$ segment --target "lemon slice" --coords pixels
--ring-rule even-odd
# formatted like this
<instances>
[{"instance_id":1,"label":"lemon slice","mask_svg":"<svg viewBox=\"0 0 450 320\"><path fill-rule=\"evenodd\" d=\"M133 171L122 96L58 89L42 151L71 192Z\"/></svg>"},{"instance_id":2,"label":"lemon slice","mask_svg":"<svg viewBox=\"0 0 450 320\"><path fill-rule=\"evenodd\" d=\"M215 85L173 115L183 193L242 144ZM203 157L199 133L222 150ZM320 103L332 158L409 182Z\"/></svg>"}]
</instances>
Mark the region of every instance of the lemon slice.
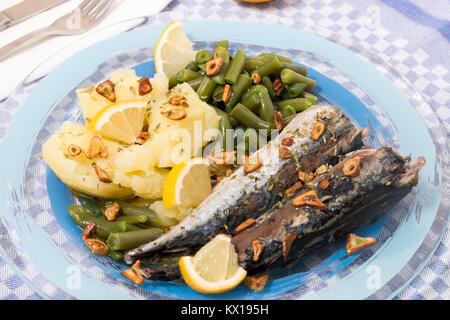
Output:
<instances>
[{"instance_id":1,"label":"lemon slice","mask_svg":"<svg viewBox=\"0 0 450 320\"><path fill-rule=\"evenodd\" d=\"M154 54L155 68L157 72L161 72L167 74L175 74L182 70L186 65L194 60L196 52L193 49L193 42L190 41L184 31L181 23L177 20L175 20L166 27L162 33L154 49Z\"/></svg>"},{"instance_id":2,"label":"lemon slice","mask_svg":"<svg viewBox=\"0 0 450 320\"><path fill-rule=\"evenodd\" d=\"M247 274L246 270L238 265L238 259L233 245L231 242L231 237L224 235L218 235L198 251L194 257L186 256L182 257L179 261L180 270L184 280L191 288L201 293L209 294L222 293L230 290L236 287L243 281Z\"/></svg>"},{"instance_id":3,"label":"lemon slice","mask_svg":"<svg viewBox=\"0 0 450 320\"><path fill-rule=\"evenodd\" d=\"M175 205L182 205L188 207L197 207L212 191L209 168L209 162L207 159L199 158L194 158L182 162L174 166L169 173L166 179L163 189L163 204L166 209Z\"/></svg>"},{"instance_id":4,"label":"lemon slice","mask_svg":"<svg viewBox=\"0 0 450 320\"><path fill-rule=\"evenodd\" d=\"M105 107L95 115L91 122L89 123L88 128L99 132L105 137L130 144L134 143L140 134L143 127L147 108L147 100L129 100L115 103Z\"/></svg>"}]
</instances>

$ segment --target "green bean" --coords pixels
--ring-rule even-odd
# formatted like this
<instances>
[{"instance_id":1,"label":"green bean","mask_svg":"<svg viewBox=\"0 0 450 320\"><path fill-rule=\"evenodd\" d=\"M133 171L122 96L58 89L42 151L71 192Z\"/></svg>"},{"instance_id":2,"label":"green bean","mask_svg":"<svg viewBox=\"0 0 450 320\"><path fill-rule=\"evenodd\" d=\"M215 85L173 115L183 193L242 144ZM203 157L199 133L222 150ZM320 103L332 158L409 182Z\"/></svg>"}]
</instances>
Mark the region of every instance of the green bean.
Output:
<instances>
[{"instance_id":1,"label":"green bean","mask_svg":"<svg viewBox=\"0 0 450 320\"><path fill-rule=\"evenodd\" d=\"M267 89L263 86L259 85L255 87L257 87L259 93L261 104L260 102L260 106L258 110L259 115L261 119L269 123L273 123L274 111L274 107L271 99Z\"/></svg>"},{"instance_id":2,"label":"green bean","mask_svg":"<svg viewBox=\"0 0 450 320\"><path fill-rule=\"evenodd\" d=\"M257 73L262 79L262 77L272 75L278 73L283 67L282 63L281 62L277 56L275 56L275 57L253 71L252 74L256 74Z\"/></svg>"},{"instance_id":3,"label":"green bean","mask_svg":"<svg viewBox=\"0 0 450 320\"><path fill-rule=\"evenodd\" d=\"M174 87L178 84L177 77L177 75L175 74L169 74L167 75L169 82L169 89L170 89Z\"/></svg>"},{"instance_id":4,"label":"green bean","mask_svg":"<svg viewBox=\"0 0 450 320\"><path fill-rule=\"evenodd\" d=\"M217 85L212 94L212 97L213 101L218 102L222 101L223 94L224 90L224 86L222 85Z\"/></svg>"},{"instance_id":5,"label":"green bean","mask_svg":"<svg viewBox=\"0 0 450 320\"><path fill-rule=\"evenodd\" d=\"M282 64L286 63L288 64L292 64L292 60L288 58L278 55L273 54L275 53L263 53L255 57L247 57L245 61L244 68L247 72L252 72L256 69L275 57L277 57Z\"/></svg>"},{"instance_id":6,"label":"green bean","mask_svg":"<svg viewBox=\"0 0 450 320\"><path fill-rule=\"evenodd\" d=\"M296 72L286 68L281 71L281 81L282 81L284 85L291 85L298 82L307 84L306 90L308 91L312 91L316 85L316 81L314 79L308 78Z\"/></svg>"},{"instance_id":7,"label":"green bean","mask_svg":"<svg viewBox=\"0 0 450 320\"><path fill-rule=\"evenodd\" d=\"M274 56L277 56L280 61L283 62L288 63L292 63L292 60L289 58L279 55L278 55L274 53L263 53L259 55L259 57L264 58L270 59L271 58Z\"/></svg>"},{"instance_id":8,"label":"green bean","mask_svg":"<svg viewBox=\"0 0 450 320\"><path fill-rule=\"evenodd\" d=\"M245 130L247 129L244 125L240 124L234 129L233 134L233 144L231 149L232 149L238 152L237 159L241 159L241 155L238 153L242 151L242 155L244 155L246 151L245 136Z\"/></svg>"},{"instance_id":9,"label":"green bean","mask_svg":"<svg viewBox=\"0 0 450 320\"><path fill-rule=\"evenodd\" d=\"M208 76L204 76L202 81L197 90L197 93L202 100L207 101L211 96L214 90L217 85L217 83L209 77Z\"/></svg>"},{"instance_id":10,"label":"green bean","mask_svg":"<svg viewBox=\"0 0 450 320\"><path fill-rule=\"evenodd\" d=\"M283 64L284 63L288 63L292 64L293 63L292 59L291 59L287 57L285 57L281 55L277 55L277 56Z\"/></svg>"},{"instance_id":11,"label":"green bean","mask_svg":"<svg viewBox=\"0 0 450 320\"><path fill-rule=\"evenodd\" d=\"M256 151L261 147L259 144L259 135L256 129L252 128L247 128L245 131L244 135L246 146L246 150L247 152L252 153Z\"/></svg>"},{"instance_id":12,"label":"green bean","mask_svg":"<svg viewBox=\"0 0 450 320\"><path fill-rule=\"evenodd\" d=\"M266 62L275 56L273 55L267 58L258 56L248 56L246 57L246 61L261 61Z\"/></svg>"},{"instance_id":13,"label":"green bean","mask_svg":"<svg viewBox=\"0 0 450 320\"><path fill-rule=\"evenodd\" d=\"M203 76L202 78L198 78L194 80L192 80L188 82L187 83L191 86L193 90L197 91L198 88L203 80Z\"/></svg>"},{"instance_id":14,"label":"green bean","mask_svg":"<svg viewBox=\"0 0 450 320\"><path fill-rule=\"evenodd\" d=\"M252 85L248 90L246 93L246 94L250 94L254 93L259 94L260 90L261 90L260 85Z\"/></svg>"},{"instance_id":15,"label":"green bean","mask_svg":"<svg viewBox=\"0 0 450 320\"><path fill-rule=\"evenodd\" d=\"M221 68L218 74L212 77L213 80L217 83L223 85L226 83L225 78L226 75L230 65L230 58L229 53L227 49L222 47L218 47L216 53L216 58L221 58L223 59L223 63Z\"/></svg>"},{"instance_id":16,"label":"green bean","mask_svg":"<svg viewBox=\"0 0 450 320\"><path fill-rule=\"evenodd\" d=\"M303 92L302 95L303 98L307 98L312 99L316 101L318 100L318 97L314 95L307 92Z\"/></svg>"},{"instance_id":17,"label":"green bean","mask_svg":"<svg viewBox=\"0 0 450 320\"><path fill-rule=\"evenodd\" d=\"M260 59L265 62L266 62L272 59L276 56L275 53L262 53L255 57L253 57L251 58L256 58Z\"/></svg>"},{"instance_id":18,"label":"green bean","mask_svg":"<svg viewBox=\"0 0 450 320\"><path fill-rule=\"evenodd\" d=\"M100 218L105 219L104 212L106 207L111 206L113 202L105 199L101 199L93 198L90 196L82 195L76 192L72 191L82 204L82 206L88 210L93 216Z\"/></svg>"},{"instance_id":19,"label":"green bean","mask_svg":"<svg viewBox=\"0 0 450 320\"><path fill-rule=\"evenodd\" d=\"M264 64L264 62L262 59L258 58L257 59L247 58L245 61L244 66L244 70L251 73L252 72L256 69Z\"/></svg>"},{"instance_id":20,"label":"green bean","mask_svg":"<svg viewBox=\"0 0 450 320\"><path fill-rule=\"evenodd\" d=\"M155 211L149 208L145 207L143 207L135 206L123 201L118 201L118 203L121 209L121 213L125 216L146 216L147 218L147 224L148 224L155 227L159 227L161 224Z\"/></svg>"},{"instance_id":21,"label":"green bean","mask_svg":"<svg viewBox=\"0 0 450 320\"><path fill-rule=\"evenodd\" d=\"M239 125L239 121L235 118L233 117L229 114L229 119L231 124L233 128L235 128Z\"/></svg>"},{"instance_id":22,"label":"green bean","mask_svg":"<svg viewBox=\"0 0 450 320\"><path fill-rule=\"evenodd\" d=\"M219 129L222 133L223 141L221 142L226 142L227 129L233 129L233 127L231 123L229 115L227 113L216 107L213 107L217 114L220 118L219 123ZM225 144L223 144L224 149L225 148Z\"/></svg>"},{"instance_id":23,"label":"green bean","mask_svg":"<svg viewBox=\"0 0 450 320\"><path fill-rule=\"evenodd\" d=\"M292 106L288 105L284 107L280 109L280 111L282 115L285 119L296 114L296 111Z\"/></svg>"},{"instance_id":24,"label":"green bean","mask_svg":"<svg viewBox=\"0 0 450 320\"><path fill-rule=\"evenodd\" d=\"M258 85L254 85L248 90L255 93L259 95L261 95L263 93L268 93L267 87L266 89L263 85L259 84Z\"/></svg>"},{"instance_id":25,"label":"green bean","mask_svg":"<svg viewBox=\"0 0 450 320\"><path fill-rule=\"evenodd\" d=\"M106 242L109 248L113 250L124 250L138 247L138 246L147 242L152 241L156 239L164 233L160 228L150 228L137 231L133 231L116 233L110 233L108 237Z\"/></svg>"},{"instance_id":26,"label":"green bean","mask_svg":"<svg viewBox=\"0 0 450 320\"><path fill-rule=\"evenodd\" d=\"M181 83L191 81L202 77L202 75L197 72L188 69L184 69L177 73L177 81Z\"/></svg>"},{"instance_id":27,"label":"green bean","mask_svg":"<svg viewBox=\"0 0 450 320\"><path fill-rule=\"evenodd\" d=\"M135 231L142 230L148 228L148 226L145 226L141 224L137 225L132 224L128 223L126 223L126 227L125 230L126 232L131 231Z\"/></svg>"},{"instance_id":28,"label":"green bean","mask_svg":"<svg viewBox=\"0 0 450 320\"><path fill-rule=\"evenodd\" d=\"M198 64L199 70L198 72L200 73L202 72L206 72L206 63L201 63L203 64Z\"/></svg>"},{"instance_id":29,"label":"green bean","mask_svg":"<svg viewBox=\"0 0 450 320\"><path fill-rule=\"evenodd\" d=\"M270 96L272 100L274 100L276 99L276 95L273 88L273 84L270 78L271 77L265 76L261 78L261 84L267 89Z\"/></svg>"},{"instance_id":30,"label":"green bean","mask_svg":"<svg viewBox=\"0 0 450 320\"><path fill-rule=\"evenodd\" d=\"M304 76L308 75L307 74L307 69L306 67L295 64L290 63L282 62L284 68L286 68L296 72Z\"/></svg>"},{"instance_id":31,"label":"green bean","mask_svg":"<svg viewBox=\"0 0 450 320\"><path fill-rule=\"evenodd\" d=\"M225 63L229 63L230 59L230 57L228 49L224 47L218 47L216 51L216 58L222 58L224 62Z\"/></svg>"},{"instance_id":32,"label":"green bean","mask_svg":"<svg viewBox=\"0 0 450 320\"><path fill-rule=\"evenodd\" d=\"M293 99L289 99L278 102L278 105L281 109L289 105L294 108L296 112L300 112L305 110L309 108L310 106L314 105L316 101L314 99L302 98L297 98Z\"/></svg>"},{"instance_id":33,"label":"green bean","mask_svg":"<svg viewBox=\"0 0 450 320\"><path fill-rule=\"evenodd\" d=\"M219 130L222 131L222 134L225 134L226 131L224 130L229 129L233 129L233 127L231 124L229 114L224 111L223 111L218 108L213 106L213 107L217 114L220 118L219 123Z\"/></svg>"},{"instance_id":34,"label":"green bean","mask_svg":"<svg viewBox=\"0 0 450 320\"><path fill-rule=\"evenodd\" d=\"M266 88L260 84L256 84L258 85L252 85L248 90L245 95L245 96L249 96L253 94L255 94L259 95L261 91L262 90L266 90Z\"/></svg>"},{"instance_id":35,"label":"green bean","mask_svg":"<svg viewBox=\"0 0 450 320\"><path fill-rule=\"evenodd\" d=\"M275 54L264 54L263 56L259 55L260 56L248 57L246 58L244 66L246 65L249 67L253 67L253 69L255 69L260 66L266 63L275 57Z\"/></svg>"},{"instance_id":36,"label":"green bean","mask_svg":"<svg viewBox=\"0 0 450 320\"><path fill-rule=\"evenodd\" d=\"M225 62L224 62L218 74L212 77L213 80L218 84L222 85L226 84L225 77L229 67L229 63Z\"/></svg>"},{"instance_id":37,"label":"green bean","mask_svg":"<svg viewBox=\"0 0 450 320\"><path fill-rule=\"evenodd\" d=\"M209 61L213 58L213 54L208 50L200 50L202 51L197 52L195 57L195 61L197 64L201 64L205 63Z\"/></svg>"},{"instance_id":38,"label":"green bean","mask_svg":"<svg viewBox=\"0 0 450 320\"><path fill-rule=\"evenodd\" d=\"M261 99L258 93L251 91L247 91L243 96L241 102L244 106L246 106L249 110L254 111L257 109L261 102Z\"/></svg>"},{"instance_id":39,"label":"green bean","mask_svg":"<svg viewBox=\"0 0 450 320\"><path fill-rule=\"evenodd\" d=\"M272 124L263 120L256 115L242 104L239 103L231 110L230 115L238 120L243 126L257 129L268 129L274 128Z\"/></svg>"},{"instance_id":40,"label":"green bean","mask_svg":"<svg viewBox=\"0 0 450 320\"><path fill-rule=\"evenodd\" d=\"M231 61L230 66L227 72L225 77L225 81L231 84L235 84L237 81L243 69L244 64L245 62L246 54L244 50L240 49L238 49L234 57Z\"/></svg>"},{"instance_id":41,"label":"green bean","mask_svg":"<svg viewBox=\"0 0 450 320\"><path fill-rule=\"evenodd\" d=\"M244 138L246 128L244 125L240 124L234 128L232 139L233 144L231 149L236 150L236 147L241 144L246 142L245 141L245 136ZM245 144L244 145L244 149L243 149L245 152ZM240 159L240 156L237 158Z\"/></svg>"},{"instance_id":42,"label":"green bean","mask_svg":"<svg viewBox=\"0 0 450 320\"><path fill-rule=\"evenodd\" d=\"M246 128L244 132L244 136L246 140L247 143L251 141L252 139L256 141L257 142L258 133L256 129L252 128Z\"/></svg>"},{"instance_id":43,"label":"green bean","mask_svg":"<svg viewBox=\"0 0 450 320\"><path fill-rule=\"evenodd\" d=\"M108 253L108 256L112 258L114 261L118 261L122 260L123 256L123 253L120 251L112 250L110 249Z\"/></svg>"},{"instance_id":44,"label":"green bean","mask_svg":"<svg viewBox=\"0 0 450 320\"><path fill-rule=\"evenodd\" d=\"M221 40L217 42L216 41L215 48L224 48L228 49L229 45L229 41L227 40Z\"/></svg>"},{"instance_id":45,"label":"green bean","mask_svg":"<svg viewBox=\"0 0 450 320\"><path fill-rule=\"evenodd\" d=\"M304 83L295 83L293 84L285 87L285 90L283 90L281 95L282 99L291 99L299 97L304 90L305 90L307 85Z\"/></svg>"},{"instance_id":46,"label":"green bean","mask_svg":"<svg viewBox=\"0 0 450 320\"><path fill-rule=\"evenodd\" d=\"M194 62L196 61L194 61L190 62L187 66L186 64L185 70L186 69L194 71L198 71L199 69L198 65Z\"/></svg>"},{"instance_id":47,"label":"green bean","mask_svg":"<svg viewBox=\"0 0 450 320\"><path fill-rule=\"evenodd\" d=\"M241 74L234 85L232 85L232 92L230 97L226 104L225 104L227 113L228 112L232 110L232 109L241 99L246 90L251 86L252 80L248 75L242 74Z\"/></svg>"},{"instance_id":48,"label":"green bean","mask_svg":"<svg viewBox=\"0 0 450 320\"><path fill-rule=\"evenodd\" d=\"M241 73L241 75L245 75L251 77L251 75L252 74L248 73L244 68Z\"/></svg>"},{"instance_id":49,"label":"green bean","mask_svg":"<svg viewBox=\"0 0 450 320\"><path fill-rule=\"evenodd\" d=\"M122 232L126 231L126 223L122 221L114 222L110 222L104 219L96 217L90 213L87 209L81 206L69 206L68 210L71 217L74 222L83 229L91 222L95 223L96 227L94 233L100 237L106 238L110 233L115 232Z\"/></svg>"},{"instance_id":50,"label":"green bean","mask_svg":"<svg viewBox=\"0 0 450 320\"><path fill-rule=\"evenodd\" d=\"M124 221L128 224L132 224L133 225L142 223L143 224L147 223L148 219L149 218L145 215L136 215L132 216L122 216L118 217L116 221Z\"/></svg>"}]
</instances>

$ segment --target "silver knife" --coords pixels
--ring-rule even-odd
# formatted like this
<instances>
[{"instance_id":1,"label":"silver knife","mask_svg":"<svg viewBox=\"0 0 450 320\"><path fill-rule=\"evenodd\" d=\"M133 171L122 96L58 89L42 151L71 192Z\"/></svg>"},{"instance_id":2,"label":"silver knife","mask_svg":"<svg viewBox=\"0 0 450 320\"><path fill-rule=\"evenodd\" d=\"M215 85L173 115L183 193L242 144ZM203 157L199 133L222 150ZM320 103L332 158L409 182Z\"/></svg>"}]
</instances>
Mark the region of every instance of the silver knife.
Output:
<instances>
[{"instance_id":1,"label":"silver knife","mask_svg":"<svg viewBox=\"0 0 450 320\"><path fill-rule=\"evenodd\" d=\"M0 31L4 30L22 21L42 12L50 9L68 0L26 0L21 2L16 5L6 9L0 12Z\"/></svg>"}]
</instances>

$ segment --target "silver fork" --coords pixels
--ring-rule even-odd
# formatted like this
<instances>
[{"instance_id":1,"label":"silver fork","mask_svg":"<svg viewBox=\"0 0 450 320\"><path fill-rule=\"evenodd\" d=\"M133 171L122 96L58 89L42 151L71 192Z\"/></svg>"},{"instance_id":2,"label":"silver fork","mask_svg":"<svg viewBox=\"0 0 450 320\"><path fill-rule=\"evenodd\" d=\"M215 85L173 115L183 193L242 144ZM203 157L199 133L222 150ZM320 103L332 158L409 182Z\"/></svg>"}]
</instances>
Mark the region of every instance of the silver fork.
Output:
<instances>
[{"instance_id":1,"label":"silver fork","mask_svg":"<svg viewBox=\"0 0 450 320\"><path fill-rule=\"evenodd\" d=\"M48 37L62 35L76 35L86 32L102 21L108 14L112 6L117 1L111 0L85 0L73 11L57 19L49 26L32 32L24 36L1 48L0 49L0 60L2 60L21 50L30 46Z\"/></svg>"}]
</instances>

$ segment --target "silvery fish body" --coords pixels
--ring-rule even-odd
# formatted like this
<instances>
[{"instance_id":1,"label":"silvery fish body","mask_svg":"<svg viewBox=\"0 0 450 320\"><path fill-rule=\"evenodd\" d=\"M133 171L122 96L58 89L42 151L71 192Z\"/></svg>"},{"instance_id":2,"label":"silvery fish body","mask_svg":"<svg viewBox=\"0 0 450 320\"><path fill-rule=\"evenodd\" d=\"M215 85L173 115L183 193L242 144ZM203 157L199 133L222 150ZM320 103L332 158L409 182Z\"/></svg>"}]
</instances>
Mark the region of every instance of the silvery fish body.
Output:
<instances>
[{"instance_id":1,"label":"silvery fish body","mask_svg":"<svg viewBox=\"0 0 450 320\"><path fill-rule=\"evenodd\" d=\"M235 235L232 239L238 258L238 263L250 274L260 273L292 262L311 253L360 226L372 223L388 212L393 206L405 197L418 182L420 171L426 160L422 157L411 163L409 157L403 157L389 145L378 150L374 149L359 150L348 154L346 158L327 172L319 176L290 195L286 195L281 201L282 205L267 212L257 218L255 224ZM177 263L154 268L144 268L140 270L147 279L167 281L181 279L181 274ZM318 199L324 206L305 205L297 206L293 200L313 190L316 194ZM359 157L359 169L354 176L345 175L344 168L348 160L352 160ZM328 181L326 189L322 189L324 179Z\"/></svg>"},{"instance_id":2,"label":"silvery fish body","mask_svg":"<svg viewBox=\"0 0 450 320\"><path fill-rule=\"evenodd\" d=\"M198 248L206 243L215 235L220 232L233 234L236 227L245 220L251 218L256 218L270 209L279 202L285 189L296 181L296 173L300 170L312 172L323 164L333 165L338 162L339 157L351 151L359 149L363 146L363 138L367 133L367 129L358 130L352 123L338 108L327 105L316 105L303 112L296 115L286 126L276 138L252 155L253 159L258 157L263 165L253 173L246 173L242 166L215 186L212 193L187 217L167 233L155 240L128 251L124 256L125 263L131 264L138 259L144 258L148 261L154 261L168 253L179 252L186 253ZM293 138L293 143L289 148L294 156L288 159L280 159L279 150L283 138ZM325 130L318 140L312 140L311 135L314 124L319 121L325 124Z\"/></svg>"}]
</instances>

